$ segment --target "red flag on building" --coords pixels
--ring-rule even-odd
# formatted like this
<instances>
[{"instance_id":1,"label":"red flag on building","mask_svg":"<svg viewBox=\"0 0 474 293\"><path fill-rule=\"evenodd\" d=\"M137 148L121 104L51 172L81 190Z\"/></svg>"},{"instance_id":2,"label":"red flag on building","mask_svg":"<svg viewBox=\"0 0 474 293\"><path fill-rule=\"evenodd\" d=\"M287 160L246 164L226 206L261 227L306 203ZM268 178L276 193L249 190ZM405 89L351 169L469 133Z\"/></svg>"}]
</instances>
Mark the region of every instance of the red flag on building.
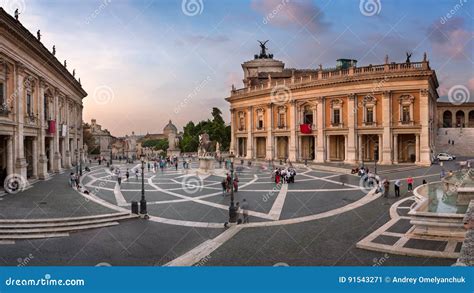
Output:
<instances>
[{"instance_id":1,"label":"red flag on building","mask_svg":"<svg viewBox=\"0 0 474 293\"><path fill-rule=\"evenodd\" d=\"M304 134L309 134L313 131L312 130L311 124L300 124L300 132Z\"/></svg>"},{"instance_id":2,"label":"red flag on building","mask_svg":"<svg viewBox=\"0 0 474 293\"><path fill-rule=\"evenodd\" d=\"M50 119L49 124L48 130L49 134L54 134L56 131L56 122L55 120L51 120Z\"/></svg>"}]
</instances>

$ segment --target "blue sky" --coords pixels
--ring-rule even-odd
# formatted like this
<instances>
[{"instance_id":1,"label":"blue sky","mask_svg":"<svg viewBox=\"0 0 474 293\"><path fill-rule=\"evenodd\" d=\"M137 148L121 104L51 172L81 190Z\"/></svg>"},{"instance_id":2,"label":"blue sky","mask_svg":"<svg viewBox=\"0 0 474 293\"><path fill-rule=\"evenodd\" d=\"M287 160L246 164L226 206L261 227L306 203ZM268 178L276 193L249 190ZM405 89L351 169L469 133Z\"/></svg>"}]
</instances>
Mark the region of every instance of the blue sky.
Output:
<instances>
[{"instance_id":1,"label":"blue sky","mask_svg":"<svg viewBox=\"0 0 474 293\"><path fill-rule=\"evenodd\" d=\"M220 107L228 120L228 105L223 99L228 96L231 85L242 86L242 75L241 63L250 59L259 50L257 40L270 40L268 46L275 58L284 61L287 67L301 68L334 67L337 58L351 58L359 60L359 65L382 64L387 53L391 61L404 62L406 50L413 52L412 61L420 61L426 50L432 68L436 70L440 85L439 94L444 97L454 85L463 85L469 89L472 101L474 96L474 45L473 41L474 23L473 0L423 0L419 1L399 0L362 0L363 4L375 4L375 15L358 0L327 0L319 1L275 0L248 1L226 0L140 0L136 1L114 0L25 0L0 0L2 7L13 15L14 7L19 7L21 12L20 21L33 33L41 29L43 43L49 48L56 44L58 60L68 59L68 69L75 69L89 95L84 101L84 121L94 118L115 135L123 135L134 131L138 133L159 133L170 118L180 128L189 121L208 118L212 106ZM183 7L183 2L191 7L197 7L197 15ZM442 20L449 13L451 18Z\"/></svg>"}]
</instances>

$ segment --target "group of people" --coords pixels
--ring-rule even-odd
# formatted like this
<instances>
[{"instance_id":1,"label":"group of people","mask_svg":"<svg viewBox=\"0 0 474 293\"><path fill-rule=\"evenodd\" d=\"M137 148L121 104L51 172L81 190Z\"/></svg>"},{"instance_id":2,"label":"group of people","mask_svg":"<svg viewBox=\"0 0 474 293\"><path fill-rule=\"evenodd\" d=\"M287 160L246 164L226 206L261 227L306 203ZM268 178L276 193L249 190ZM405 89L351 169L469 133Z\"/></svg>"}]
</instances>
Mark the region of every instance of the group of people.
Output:
<instances>
[{"instance_id":1,"label":"group of people","mask_svg":"<svg viewBox=\"0 0 474 293\"><path fill-rule=\"evenodd\" d=\"M239 179L235 173L233 180L232 179L229 173L227 173L226 177L223 179L221 183L223 192L223 196L225 196L230 193L232 187L234 190L234 192L238 192L238 189Z\"/></svg>"},{"instance_id":2,"label":"group of people","mask_svg":"<svg viewBox=\"0 0 474 293\"><path fill-rule=\"evenodd\" d=\"M287 168L275 168L275 169L272 173L272 179L276 184L280 184L280 182L285 183L294 183L295 181L296 171L293 167L289 167Z\"/></svg>"}]
</instances>

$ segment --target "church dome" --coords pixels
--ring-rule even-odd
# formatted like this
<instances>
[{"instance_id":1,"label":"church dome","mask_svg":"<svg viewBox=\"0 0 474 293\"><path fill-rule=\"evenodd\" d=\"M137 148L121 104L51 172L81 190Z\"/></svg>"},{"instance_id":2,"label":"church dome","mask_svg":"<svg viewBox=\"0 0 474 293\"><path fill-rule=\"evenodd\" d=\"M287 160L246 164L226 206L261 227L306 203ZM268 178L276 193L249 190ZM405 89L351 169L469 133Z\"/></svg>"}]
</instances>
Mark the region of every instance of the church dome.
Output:
<instances>
[{"instance_id":1,"label":"church dome","mask_svg":"<svg viewBox=\"0 0 474 293\"><path fill-rule=\"evenodd\" d=\"M177 131L177 127L173 124L171 120L169 120L169 123L164 127L163 132L167 137L169 133L174 133L176 134L178 130Z\"/></svg>"}]
</instances>

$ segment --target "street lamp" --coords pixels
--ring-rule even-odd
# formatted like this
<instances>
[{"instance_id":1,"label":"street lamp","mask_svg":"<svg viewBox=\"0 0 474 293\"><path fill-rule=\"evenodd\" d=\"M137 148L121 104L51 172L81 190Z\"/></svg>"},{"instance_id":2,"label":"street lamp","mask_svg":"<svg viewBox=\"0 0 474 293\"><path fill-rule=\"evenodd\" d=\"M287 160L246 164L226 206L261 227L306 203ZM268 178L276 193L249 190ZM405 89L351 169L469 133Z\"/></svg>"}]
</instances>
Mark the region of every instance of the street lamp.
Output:
<instances>
[{"instance_id":1,"label":"street lamp","mask_svg":"<svg viewBox=\"0 0 474 293\"><path fill-rule=\"evenodd\" d=\"M374 145L374 174L377 174L377 162L379 158L379 145L380 144L376 143Z\"/></svg>"},{"instance_id":2,"label":"street lamp","mask_svg":"<svg viewBox=\"0 0 474 293\"><path fill-rule=\"evenodd\" d=\"M231 177L230 184L231 196L231 200L229 210L229 223L236 223L237 221L237 209L235 205L234 204L234 185L233 187L234 179L234 162L235 156L232 151L229 156L230 162L230 173Z\"/></svg>"},{"instance_id":3,"label":"street lamp","mask_svg":"<svg viewBox=\"0 0 474 293\"><path fill-rule=\"evenodd\" d=\"M144 178L145 160L145 159L143 155L141 157L141 167L142 175L141 173L142 181L141 197L140 204L140 214L146 219L150 218L149 217L147 211L147 204L145 196Z\"/></svg>"},{"instance_id":4,"label":"street lamp","mask_svg":"<svg viewBox=\"0 0 474 293\"><path fill-rule=\"evenodd\" d=\"M79 156L79 168L80 172L79 170L80 176L82 176L82 158L83 157Z\"/></svg>"},{"instance_id":5,"label":"street lamp","mask_svg":"<svg viewBox=\"0 0 474 293\"><path fill-rule=\"evenodd\" d=\"M79 174L79 168L78 170L79 166L79 153L78 149L75 150L76 156L76 174Z\"/></svg>"}]
</instances>

